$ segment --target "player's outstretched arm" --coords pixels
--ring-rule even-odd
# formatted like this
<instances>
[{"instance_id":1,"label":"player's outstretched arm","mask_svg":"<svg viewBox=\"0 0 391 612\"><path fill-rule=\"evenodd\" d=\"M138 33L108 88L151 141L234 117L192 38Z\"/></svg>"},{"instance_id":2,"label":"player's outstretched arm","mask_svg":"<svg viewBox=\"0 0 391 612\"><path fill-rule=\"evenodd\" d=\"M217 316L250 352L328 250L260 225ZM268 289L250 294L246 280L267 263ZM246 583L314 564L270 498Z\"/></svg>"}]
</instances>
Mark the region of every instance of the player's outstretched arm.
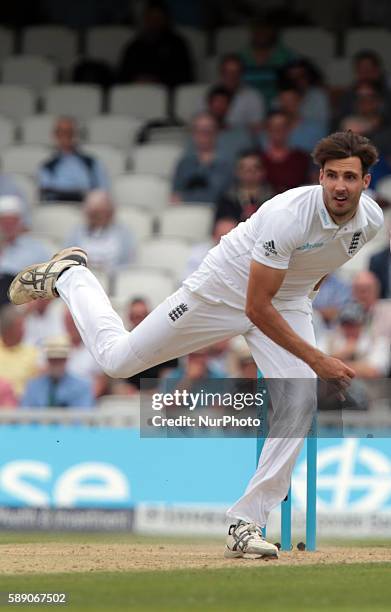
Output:
<instances>
[{"instance_id":1,"label":"player's outstretched arm","mask_svg":"<svg viewBox=\"0 0 391 612\"><path fill-rule=\"evenodd\" d=\"M294 331L272 304L272 299L282 284L286 273L285 269L272 268L252 260L250 271L246 305L246 316L266 335L279 345L305 362L323 379L337 379L344 384L349 384L350 379L355 376L355 372L341 361L328 356L321 351L304 340Z\"/></svg>"}]
</instances>

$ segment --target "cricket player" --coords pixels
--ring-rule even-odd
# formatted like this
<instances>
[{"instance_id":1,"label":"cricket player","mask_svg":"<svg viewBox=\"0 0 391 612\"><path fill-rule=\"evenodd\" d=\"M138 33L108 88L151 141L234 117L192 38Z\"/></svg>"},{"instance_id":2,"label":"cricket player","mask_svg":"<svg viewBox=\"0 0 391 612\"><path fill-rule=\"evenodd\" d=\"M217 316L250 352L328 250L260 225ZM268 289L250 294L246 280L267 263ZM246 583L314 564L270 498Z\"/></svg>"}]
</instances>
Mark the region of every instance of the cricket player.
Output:
<instances>
[{"instance_id":1,"label":"cricket player","mask_svg":"<svg viewBox=\"0 0 391 612\"><path fill-rule=\"evenodd\" d=\"M370 182L369 168L377 161L377 151L368 139L349 131L332 134L318 142L312 157L320 167L319 184L291 189L272 198L248 219L222 238L219 244L210 250L198 270L185 280L181 288L163 302L131 332L127 331L96 278L87 267L87 254L78 247L66 249L57 254L48 262L27 267L16 276L9 289L10 300L17 305L38 298L62 298L70 310L85 344L103 370L112 377L128 377L162 362L190 353L220 340L243 334L258 367L266 378L307 379L330 379L343 389L356 373L341 361L326 355L316 348L312 320L311 296L325 276L352 258L379 230L383 223L382 211L373 199L364 193ZM293 467L310 424L309 419L302 437L268 437L263 448L257 469L242 497L227 512L234 520L227 537L225 555L230 557L259 556L278 556L277 548L263 538L262 531L271 510L284 499L288 491ZM273 419L285 408L282 403L273 407Z\"/></svg>"}]
</instances>

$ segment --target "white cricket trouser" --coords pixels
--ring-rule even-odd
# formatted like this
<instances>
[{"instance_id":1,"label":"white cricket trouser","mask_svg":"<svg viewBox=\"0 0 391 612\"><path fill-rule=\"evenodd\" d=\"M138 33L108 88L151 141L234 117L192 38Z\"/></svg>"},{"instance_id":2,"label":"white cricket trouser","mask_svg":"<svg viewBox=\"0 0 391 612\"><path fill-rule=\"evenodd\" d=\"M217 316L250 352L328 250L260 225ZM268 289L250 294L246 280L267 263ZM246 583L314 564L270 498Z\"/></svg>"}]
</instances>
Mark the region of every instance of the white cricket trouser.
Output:
<instances>
[{"instance_id":1,"label":"white cricket trouser","mask_svg":"<svg viewBox=\"0 0 391 612\"><path fill-rule=\"evenodd\" d=\"M266 378L315 378L314 372L302 361L275 343L252 324L243 311L218 301L224 298L223 292L230 290L221 284L216 287L216 300L204 299L199 294L182 287L157 307L131 333L126 330L120 317L113 309L107 296L95 276L85 267L75 266L64 272L56 283L56 289L70 310L84 343L102 369L113 378L125 378L163 362L182 356L223 339L241 335L245 337L256 364ZM243 495L227 512L230 517L254 522L263 527L266 523L270 511L284 499L288 491L293 468L305 436L311 424L315 399L310 408L300 415L301 437L268 437L264 445L257 469ZM284 311L280 309L281 314L295 331L309 343L315 344L311 315L300 311ZM287 397L282 393L279 401L273 401L273 414L270 432L271 436L275 421L283 420L289 431L289 419L297 420L297 406L289 407ZM171 320L169 313L183 302L188 308L177 320Z\"/></svg>"}]
</instances>

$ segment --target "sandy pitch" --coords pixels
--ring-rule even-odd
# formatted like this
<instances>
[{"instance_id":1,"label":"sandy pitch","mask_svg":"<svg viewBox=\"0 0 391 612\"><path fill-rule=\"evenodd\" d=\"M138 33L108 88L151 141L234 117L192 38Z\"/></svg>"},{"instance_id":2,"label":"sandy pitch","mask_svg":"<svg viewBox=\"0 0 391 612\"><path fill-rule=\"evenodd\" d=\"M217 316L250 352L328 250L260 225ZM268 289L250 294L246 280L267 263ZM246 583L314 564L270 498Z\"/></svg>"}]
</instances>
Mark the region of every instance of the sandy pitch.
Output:
<instances>
[{"instance_id":1,"label":"sandy pitch","mask_svg":"<svg viewBox=\"0 0 391 612\"><path fill-rule=\"evenodd\" d=\"M181 543L155 544L68 544L51 542L44 544L35 543L25 544L0 545L0 574L20 574L103 571L130 571L151 570L223 568L243 567L300 565L337 563L344 564L391 561L391 549L376 547L371 548L325 547L314 553L301 552L297 550L281 553L279 560L245 559L228 560L223 557L223 545L204 542L187 544Z\"/></svg>"}]
</instances>

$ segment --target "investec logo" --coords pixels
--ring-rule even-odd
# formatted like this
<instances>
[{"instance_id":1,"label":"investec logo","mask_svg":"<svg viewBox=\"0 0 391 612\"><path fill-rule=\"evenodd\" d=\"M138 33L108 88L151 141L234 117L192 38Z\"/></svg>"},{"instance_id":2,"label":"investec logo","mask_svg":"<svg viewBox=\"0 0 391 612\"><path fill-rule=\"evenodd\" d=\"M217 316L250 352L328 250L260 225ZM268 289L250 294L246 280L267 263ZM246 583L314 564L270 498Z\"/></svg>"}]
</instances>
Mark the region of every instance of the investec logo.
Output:
<instances>
[{"instance_id":1,"label":"investec logo","mask_svg":"<svg viewBox=\"0 0 391 612\"><path fill-rule=\"evenodd\" d=\"M265 250L265 255L267 256L271 255L269 254L277 255L277 250L276 252L274 240L270 240L272 241L267 241L263 243L263 246Z\"/></svg>"},{"instance_id":2,"label":"investec logo","mask_svg":"<svg viewBox=\"0 0 391 612\"><path fill-rule=\"evenodd\" d=\"M325 244L322 242L308 243L308 242L304 244L297 248L297 250L303 250L301 251L308 250L309 250L322 247Z\"/></svg>"}]
</instances>

